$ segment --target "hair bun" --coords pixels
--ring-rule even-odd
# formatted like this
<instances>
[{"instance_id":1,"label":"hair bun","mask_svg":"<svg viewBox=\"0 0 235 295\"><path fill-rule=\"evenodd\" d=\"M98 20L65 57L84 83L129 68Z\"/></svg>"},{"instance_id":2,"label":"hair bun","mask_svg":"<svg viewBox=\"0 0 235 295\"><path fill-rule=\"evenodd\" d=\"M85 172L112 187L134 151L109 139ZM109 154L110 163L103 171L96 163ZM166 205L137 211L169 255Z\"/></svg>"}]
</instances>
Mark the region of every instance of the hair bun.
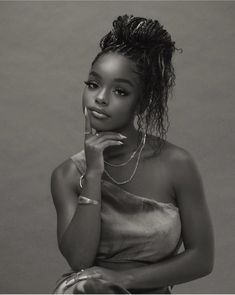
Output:
<instances>
[{"instance_id":1,"label":"hair bun","mask_svg":"<svg viewBox=\"0 0 235 295\"><path fill-rule=\"evenodd\" d=\"M117 53L131 61L136 66L131 68L137 76L140 87L140 93L136 110L138 131L145 127L146 134L149 129L151 135L154 128L156 131L156 135L160 137L157 143L157 150L165 141L165 136L169 127L168 114L168 107L167 103L169 95L172 94L172 90L175 83L175 76L174 67L172 63L172 56L177 49L169 34L158 21L141 17L136 17L127 14L119 16L113 21L111 30L101 38L99 43L101 50L92 62L92 67L102 55ZM129 67L129 63L123 67Z\"/></svg>"},{"instance_id":2,"label":"hair bun","mask_svg":"<svg viewBox=\"0 0 235 295\"><path fill-rule=\"evenodd\" d=\"M114 45L124 44L130 47L142 49L154 49L161 48L165 46L174 45L169 34L157 20L148 19L140 17L134 17L133 15L129 15L125 14L125 15L117 17L117 19L113 21L113 29L108 33L109 38L100 43L102 49Z\"/></svg>"}]
</instances>

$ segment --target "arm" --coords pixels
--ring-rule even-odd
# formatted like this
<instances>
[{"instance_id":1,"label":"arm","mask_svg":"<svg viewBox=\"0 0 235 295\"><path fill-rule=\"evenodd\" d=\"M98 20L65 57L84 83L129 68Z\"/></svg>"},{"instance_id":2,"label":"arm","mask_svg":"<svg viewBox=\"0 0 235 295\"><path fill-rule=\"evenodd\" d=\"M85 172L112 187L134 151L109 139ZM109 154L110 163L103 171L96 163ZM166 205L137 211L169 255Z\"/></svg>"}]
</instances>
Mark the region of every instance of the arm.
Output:
<instances>
[{"instance_id":1,"label":"arm","mask_svg":"<svg viewBox=\"0 0 235 295\"><path fill-rule=\"evenodd\" d=\"M78 186L80 174L79 175L77 169L72 161L70 159L54 170L51 177L51 192L56 210L57 214L57 236L59 248L61 252L66 259L73 270L75 271L92 266L97 250L99 244L100 234L100 205L83 205L77 204L78 195L82 195L100 202L101 198L101 174L87 173L83 183L83 187L82 189Z\"/></svg>"},{"instance_id":2,"label":"arm","mask_svg":"<svg viewBox=\"0 0 235 295\"><path fill-rule=\"evenodd\" d=\"M77 168L71 160L67 161L53 171L51 178L51 192L57 212L57 232L59 248L62 253L74 271L77 271L92 266L98 249L100 237L101 221L100 211L101 209L101 180L104 169L103 149L111 145L120 145L123 138L121 134L114 132L100 132L96 134L92 134L92 128L90 120L90 116L85 106L85 139L84 146L86 161L86 169L85 182L81 190L78 185L81 174L77 175ZM81 195L99 202L99 205L82 205L77 203L78 195Z\"/></svg>"},{"instance_id":3,"label":"arm","mask_svg":"<svg viewBox=\"0 0 235 295\"><path fill-rule=\"evenodd\" d=\"M171 163L171 167L173 183L181 218L182 226L182 235L185 251L177 255L155 264L125 271L123 274L126 279L125 287L129 289L142 288L152 288L183 283L208 275L213 270L214 256L214 240L212 226L204 194L203 186L201 178L197 168L191 156L185 150L180 150L175 154Z\"/></svg>"},{"instance_id":4,"label":"arm","mask_svg":"<svg viewBox=\"0 0 235 295\"><path fill-rule=\"evenodd\" d=\"M210 217L204 193L203 185L201 177L192 157L185 151L180 149L175 152L170 161L170 168L173 186L177 200L182 224L182 237L184 244L185 251L177 255L165 259L154 264L129 269L122 271L115 271L99 267L95 267L85 270L85 274L91 275L95 272L101 274L101 277L117 283L121 283L127 289L148 289L178 284L190 281L207 275L212 271L214 262L214 239L212 226Z\"/></svg>"}]
</instances>

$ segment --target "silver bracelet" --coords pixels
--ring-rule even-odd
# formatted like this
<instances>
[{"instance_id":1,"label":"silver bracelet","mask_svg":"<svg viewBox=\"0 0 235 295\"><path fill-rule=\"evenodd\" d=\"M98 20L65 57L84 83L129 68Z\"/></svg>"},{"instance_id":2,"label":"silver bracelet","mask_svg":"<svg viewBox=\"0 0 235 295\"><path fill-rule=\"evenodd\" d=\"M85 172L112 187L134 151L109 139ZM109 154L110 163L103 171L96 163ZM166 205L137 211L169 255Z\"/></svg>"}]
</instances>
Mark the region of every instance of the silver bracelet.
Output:
<instances>
[{"instance_id":1,"label":"silver bracelet","mask_svg":"<svg viewBox=\"0 0 235 295\"><path fill-rule=\"evenodd\" d=\"M78 203L81 204L89 204L98 205L99 203L98 201L90 199L81 195L80 195L78 199Z\"/></svg>"},{"instance_id":2,"label":"silver bracelet","mask_svg":"<svg viewBox=\"0 0 235 295\"><path fill-rule=\"evenodd\" d=\"M80 177L80 185L81 189L83 186L82 185L82 181L85 175L85 173L83 173Z\"/></svg>"}]
</instances>

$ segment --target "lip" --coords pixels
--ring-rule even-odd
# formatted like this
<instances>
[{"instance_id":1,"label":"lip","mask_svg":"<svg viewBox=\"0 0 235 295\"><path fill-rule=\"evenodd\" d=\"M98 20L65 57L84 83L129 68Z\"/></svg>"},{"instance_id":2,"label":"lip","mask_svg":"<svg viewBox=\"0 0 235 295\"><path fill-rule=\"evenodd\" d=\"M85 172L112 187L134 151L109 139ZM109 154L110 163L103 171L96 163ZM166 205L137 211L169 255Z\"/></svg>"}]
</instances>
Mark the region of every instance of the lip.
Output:
<instances>
[{"instance_id":1,"label":"lip","mask_svg":"<svg viewBox=\"0 0 235 295\"><path fill-rule=\"evenodd\" d=\"M98 113L102 114L108 117L110 116L106 113L106 112L101 109L93 107L90 107L89 109L90 111L94 111Z\"/></svg>"}]
</instances>

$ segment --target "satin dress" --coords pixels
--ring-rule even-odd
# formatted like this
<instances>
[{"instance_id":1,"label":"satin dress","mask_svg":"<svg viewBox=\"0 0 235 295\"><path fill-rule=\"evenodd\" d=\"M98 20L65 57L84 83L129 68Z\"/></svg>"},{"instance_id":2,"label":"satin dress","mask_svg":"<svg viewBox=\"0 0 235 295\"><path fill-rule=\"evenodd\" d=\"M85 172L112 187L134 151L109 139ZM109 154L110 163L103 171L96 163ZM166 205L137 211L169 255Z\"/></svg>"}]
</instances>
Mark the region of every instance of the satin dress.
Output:
<instances>
[{"instance_id":1,"label":"satin dress","mask_svg":"<svg viewBox=\"0 0 235 295\"><path fill-rule=\"evenodd\" d=\"M181 222L178 208L172 203L165 203L130 193L123 189L119 186L102 178L101 183L101 195L102 199L101 208L101 234L100 241L94 265L121 270L127 269L134 261L135 265L143 266L156 263L161 260L170 256L177 254L182 242L181 235ZM149 293L153 294L164 293L170 293L172 286L164 286L153 289L133 289L127 290L121 286L115 286L110 282L105 282L99 279L94 279L89 282L81 282L80 291L77 283L76 293L86 294L89 293L113 293L117 294L126 293ZM80 173L85 173L86 169L86 163L84 149L78 153L70 157ZM65 278L74 274L69 273Z\"/></svg>"}]
</instances>

